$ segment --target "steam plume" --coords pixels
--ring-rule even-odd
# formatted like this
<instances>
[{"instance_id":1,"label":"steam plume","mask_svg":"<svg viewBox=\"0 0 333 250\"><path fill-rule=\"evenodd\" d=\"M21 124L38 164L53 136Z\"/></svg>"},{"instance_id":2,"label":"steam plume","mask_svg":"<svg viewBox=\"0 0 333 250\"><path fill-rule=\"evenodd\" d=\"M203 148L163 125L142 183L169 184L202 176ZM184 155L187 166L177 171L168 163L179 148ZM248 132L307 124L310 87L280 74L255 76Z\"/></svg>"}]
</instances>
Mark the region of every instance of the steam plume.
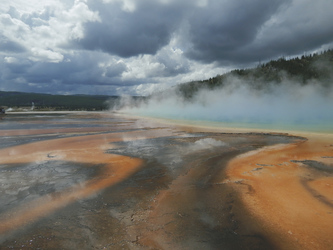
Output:
<instances>
[{"instance_id":1,"label":"steam plume","mask_svg":"<svg viewBox=\"0 0 333 250\"><path fill-rule=\"evenodd\" d=\"M153 94L149 99L140 102L134 101L127 97L123 101L120 111L132 114L175 119L183 119L225 122L248 123L275 124L286 125L323 124L327 127L333 124L333 91L332 86L327 86L314 82L303 85L287 79L282 83L277 84L269 83L260 88L253 88L247 83L238 78L229 78L227 83L222 87L211 90L206 88L200 90L189 100L185 98L179 93L177 88L164 92Z\"/></svg>"}]
</instances>

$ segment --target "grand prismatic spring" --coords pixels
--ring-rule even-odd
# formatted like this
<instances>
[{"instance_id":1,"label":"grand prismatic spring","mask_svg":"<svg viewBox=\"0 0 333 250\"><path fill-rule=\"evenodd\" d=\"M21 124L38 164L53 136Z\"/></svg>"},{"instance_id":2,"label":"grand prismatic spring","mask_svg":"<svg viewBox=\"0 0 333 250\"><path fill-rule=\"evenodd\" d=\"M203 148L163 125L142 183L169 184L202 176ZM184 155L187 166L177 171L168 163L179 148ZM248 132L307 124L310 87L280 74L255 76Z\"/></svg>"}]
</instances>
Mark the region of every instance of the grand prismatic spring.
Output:
<instances>
[{"instance_id":1,"label":"grand prismatic spring","mask_svg":"<svg viewBox=\"0 0 333 250\"><path fill-rule=\"evenodd\" d=\"M286 133L214 127L202 127L159 122L142 118L122 116L110 113L86 112L34 113L9 113L0 123L1 144L0 149L0 249L238 249L333 249L333 133Z\"/></svg>"}]
</instances>

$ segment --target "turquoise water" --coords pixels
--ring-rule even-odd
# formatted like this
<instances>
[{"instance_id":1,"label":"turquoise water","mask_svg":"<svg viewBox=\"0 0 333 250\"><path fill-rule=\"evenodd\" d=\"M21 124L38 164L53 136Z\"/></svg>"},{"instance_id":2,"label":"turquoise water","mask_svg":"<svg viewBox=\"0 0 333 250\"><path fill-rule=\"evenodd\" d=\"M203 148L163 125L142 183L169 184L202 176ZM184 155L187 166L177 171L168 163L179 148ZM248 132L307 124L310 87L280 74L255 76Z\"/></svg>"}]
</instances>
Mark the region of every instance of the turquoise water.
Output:
<instances>
[{"instance_id":1,"label":"turquoise water","mask_svg":"<svg viewBox=\"0 0 333 250\"><path fill-rule=\"evenodd\" d=\"M229 119L226 121L215 119L197 119L190 116L186 117L186 116L171 114L156 114L156 112L151 113L147 112L135 112L136 115L162 119L167 119L172 120L176 122L186 123L196 125L216 127L234 128L249 129L259 129L273 131L295 131L306 132L329 133L333 133L333 120L326 119L308 120L304 119L296 121L286 120L282 121L274 120L263 120L263 119L255 121L251 120L235 120Z\"/></svg>"}]
</instances>

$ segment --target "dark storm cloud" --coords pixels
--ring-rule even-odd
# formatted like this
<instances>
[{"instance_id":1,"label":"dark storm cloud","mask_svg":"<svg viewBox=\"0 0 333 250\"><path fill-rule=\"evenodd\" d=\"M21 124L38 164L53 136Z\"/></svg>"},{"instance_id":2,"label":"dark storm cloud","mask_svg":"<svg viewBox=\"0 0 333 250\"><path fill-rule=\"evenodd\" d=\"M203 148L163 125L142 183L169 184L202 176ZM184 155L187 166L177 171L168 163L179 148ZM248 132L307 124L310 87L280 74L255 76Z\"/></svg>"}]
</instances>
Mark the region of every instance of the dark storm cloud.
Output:
<instances>
[{"instance_id":1,"label":"dark storm cloud","mask_svg":"<svg viewBox=\"0 0 333 250\"><path fill-rule=\"evenodd\" d=\"M295 55L320 48L324 44L328 44L333 42L333 24L330 12L333 8L333 2L329 0L322 0L314 2L308 1L275 0L271 1L265 1L259 0L251 1L242 0L238 1L211 1L208 8L204 8L195 13L189 21L190 25L190 41L192 46L185 54L192 59L208 62L216 61L222 64L246 64L256 62L281 56L291 55ZM194 18L200 15L200 19Z\"/></svg>"},{"instance_id":2,"label":"dark storm cloud","mask_svg":"<svg viewBox=\"0 0 333 250\"><path fill-rule=\"evenodd\" d=\"M190 25L190 40L193 46L186 54L191 58L208 62L216 61L225 62L237 62L247 60L247 61L256 60L258 56L258 50L254 55L248 54L246 59L246 51L241 52L242 49L255 41L257 35L261 28L282 5L290 2L290 0L279 0L265 1L259 0L249 1L245 0L224 2L215 0L206 8L201 9L196 12L189 21ZM195 17L200 16L200 18Z\"/></svg>"},{"instance_id":3,"label":"dark storm cloud","mask_svg":"<svg viewBox=\"0 0 333 250\"><path fill-rule=\"evenodd\" d=\"M62 62L56 63L49 63L37 62L33 63L31 67L26 71L25 78L28 82L37 83L41 83L52 82L56 81L65 84L72 84L89 85L94 83L99 84L110 84L107 80L102 78L103 69L97 66L98 63L102 56L100 54L99 56L89 53L79 53L81 54L66 57Z\"/></svg>"},{"instance_id":4,"label":"dark storm cloud","mask_svg":"<svg viewBox=\"0 0 333 250\"><path fill-rule=\"evenodd\" d=\"M13 79L23 75L26 74L27 70L31 67L32 64L33 63L28 60L23 60L17 61L14 63L4 63L0 64L2 69L3 69L2 74L3 72L3 77L8 80L9 79Z\"/></svg>"},{"instance_id":5,"label":"dark storm cloud","mask_svg":"<svg viewBox=\"0 0 333 250\"><path fill-rule=\"evenodd\" d=\"M88 6L94 11L98 11L99 15L102 20L101 22L92 22L86 23L84 27L85 37L77 42L85 49L94 50L101 50L105 52L123 57L129 57L141 54L155 54L161 48L169 43L172 34L179 23L181 18L179 4L169 5L163 5L153 1L140 1L136 2L136 6L133 12L123 10L121 1L105 4L95 1L91 1Z\"/></svg>"},{"instance_id":6,"label":"dark storm cloud","mask_svg":"<svg viewBox=\"0 0 333 250\"><path fill-rule=\"evenodd\" d=\"M285 8L286 15L280 15L284 17L274 23L267 29L263 30L263 34L260 40L250 48L256 51L262 50L261 54L267 58L275 56L279 53L284 56L299 54L319 48L323 45L332 46L333 38L333 24L331 12L333 9L333 2L329 0L321 0L312 5L310 1L305 1L296 7L296 6L289 5L290 8Z\"/></svg>"},{"instance_id":7,"label":"dark storm cloud","mask_svg":"<svg viewBox=\"0 0 333 250\"><path fill-rule=\"evenodd\" d=\"M4 52L8 52L21 53L26 51L25 47L16 42L15 42L0 34L0 51Z\"/></svg>"},{"instance_id":8,"label":"dark storm cloud","mask_svg":"<svg viewBox=\"0 0 333 250\"><path fill-rule=\"evenodd\" d=\"M78 92L83 93L77 89L83 89L85 94L94 93L94 86L109 86L109 88L99 94L114 94L112 86L120 86L125 87L143 83L144 80L122 80L120 76L122 72L126 70L126 65L121 62L111 64L106 68L97 66L103 59L106 61L110 58L105 55L88 52L82 52L72 55L66 56L64 60L58 63L32 61L27 59L23 60L15 60L7 63L3 57L0 63L1 88L8 87L12 90L18 90L32 92L57 93L65 93L74 89ZM88 89L92 88L91 93Z\"/></svg>"},{"instance_id":9,"label":"dark storm cloud","mask_svg":"<svg viewBox=\"0 0 333 250\"><path fill-rule=\"evenodd\" d=\"M134 10L125 12L121 1L115 1L106 4L101 2L91 1L88 6L94 11L98 11L102 22L89 22L84 25L84 38L76 42L85 49L94 50L101 50L105 52L123 57L129 57L141 54L154 54L170 42L171 37L177 34L179 39L183 41L185 55L189 58L206 63L217 62L224 64L244 64L279 56L302 53L306 50L314 50L323 44L333 42L333 25L332 18L323 23L315 21L317 13L310 13L303 7L310 5L290 0L256 0L250 1L246 0L230 1L211 0L204 4L200 5L195 1L170 1L166 3L144 0L146 1L136 1ZM328 0L320 0L313 4L325 8L332 7ZM274 15L279 19L275 24L267 25ZM300 13L304 13L306 20L302 20ZM185 26L189 29L185 32L181 29ZM322 10L326 16L328 11Z\"/></svg>"}]
</instances>

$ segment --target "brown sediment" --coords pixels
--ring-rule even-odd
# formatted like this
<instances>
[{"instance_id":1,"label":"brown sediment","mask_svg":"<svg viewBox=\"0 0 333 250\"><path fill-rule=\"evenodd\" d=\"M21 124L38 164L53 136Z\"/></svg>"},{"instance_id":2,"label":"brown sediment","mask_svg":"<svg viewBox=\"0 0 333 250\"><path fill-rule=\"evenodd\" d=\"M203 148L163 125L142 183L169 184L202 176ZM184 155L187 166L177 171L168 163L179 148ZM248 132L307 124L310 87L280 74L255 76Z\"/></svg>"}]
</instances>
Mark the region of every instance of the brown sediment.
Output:
<instances>
[{"instance_id":1,"label":"brown sediment","mask_svg":"<svg viewBox=\"0 0 333 250\"><path fill-rule=\"evenodd\" d=\"M88 129L86 128L68 128L48 129L33 129L17 130L19 129L13 130L0 130L0 136L8 136L29 135L36 135L49 134L53 134L62 133L60 134L67 133L84 133L101 132L105 132L114 130L112 128L102 127L89 127Z\"/></svg>"},{"instance_id":2,"label":"brown sediment","mask_svg":"<svg viewBox=\"0 0 333 250\"><path fill-rule=\"evenodd\" d=\"M332 175L326 172L324 177L323 171L305 165L306 162L312 161L325 163L328 168L332 167L332 162L333 151L330 145L332 141L332 135L314 136L309 135L309 140L292 144L267 147L241 155L230 161L227 171L228 184L238 191L245 206L262 226L262 233L281 249L331 249L333 242L333 209L330 203L333 201L333 192L332 188L333 182ZM245 184L251 187L252 192L238 184Z\"/></svg>"},{"instance_id":3,"label":"brown sediment","mask_svg":"<svg viewBox=\"0 0 333 250\"><path fill-rule=\"evenodd\" d=\"M124 140L133 140L145 138L153 138L157 136L168 136L172 135L172 132L168 130L152 130L146 131L133 131L125 133L116 133L106 134L90 135L56 139L26 144L7 148L0 150L1 163L19 163L49 160L48 154L52 154L56 160L65 160L77 162L100 163L108 160L111 156L107 154L104 154L104 150L111 148L111 143Z\"/></svg>"},{"instance_id":4,"label":"brown sediment","mask_svg":"<svg viewBox=\"0 0 333 250\"><path fill-rule=\"evenodd\" d=\"M147 131L135 131L124 134L120 133L96 135L90 135L67 138L57 139L21 145L0 150L0 158L2 164L9 164L26 163L38 161L47 161L58 160L82 163L99 164L103 164L103 171L93 179L56 193L52 193L30 203L21 208L17 208L12 211L1 216L0 231L0 235L19 228L53 212L77 200L86 198L110 186L117 184L136 172L142 163L141 159L118 155L105 154L105 150L113 146L109 143L125 140L134 140L142 138L153 138L157 136L168 136L172 134L169 130L151 130L148 134Z\"/></svg>"}]
</instances>

